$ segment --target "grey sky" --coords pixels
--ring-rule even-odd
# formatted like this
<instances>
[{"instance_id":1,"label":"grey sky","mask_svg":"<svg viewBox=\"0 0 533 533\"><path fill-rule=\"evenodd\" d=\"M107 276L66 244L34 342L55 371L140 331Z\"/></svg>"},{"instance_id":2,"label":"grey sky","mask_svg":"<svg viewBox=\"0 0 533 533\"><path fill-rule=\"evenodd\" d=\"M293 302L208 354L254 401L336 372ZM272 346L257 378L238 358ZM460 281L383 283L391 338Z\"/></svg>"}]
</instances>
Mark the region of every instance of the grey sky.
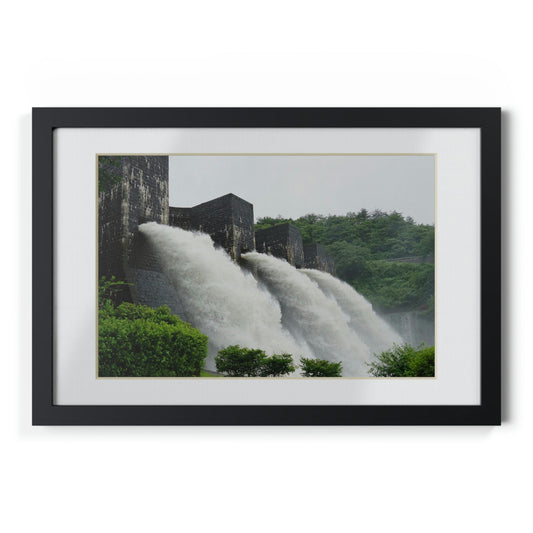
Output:
<instances>
[{"instance_id":1,"label":"grey sky","mask_svg":"<svg viewBox=\"0 0 533 533\"><path fill-rule=\"evenodd\" d=\"M361 208L400 212L405 216L410 216L418 223L434 224L435 168L434 157L430 155L416 156L278 156L170 156L170 206L190 207L228 193L233 193L253 204L255 218L281 215L288 218L297 218L308 213L344 215L348 212L358 212Z\"/></svg>"}]
</instances>

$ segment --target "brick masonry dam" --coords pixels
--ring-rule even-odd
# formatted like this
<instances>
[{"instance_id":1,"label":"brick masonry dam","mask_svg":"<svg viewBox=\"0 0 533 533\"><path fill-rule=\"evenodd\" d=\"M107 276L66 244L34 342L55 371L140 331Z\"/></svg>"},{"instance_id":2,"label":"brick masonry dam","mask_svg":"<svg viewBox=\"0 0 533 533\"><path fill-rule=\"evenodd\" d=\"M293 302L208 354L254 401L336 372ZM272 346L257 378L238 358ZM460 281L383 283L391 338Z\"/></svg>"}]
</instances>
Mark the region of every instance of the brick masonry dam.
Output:
<instances>
[{"instance_id":1,"label":"brick masonry dam","mask_svg":"<svg viewBox=\"0 0 533 533\"><path fill-rule=\"evenodd\" d=\"M304 246L300 229L290 224L282 224L255 232L253 204L231 193L191 207L179 207L169 206L169 167L168 156L115 156L112 167L118 182L108 190L99 194L98 213L99 276L114 277L134 284L130 291L124 291L123 297L131 301L153 305L162 292L171 291L168 287L157 287L160 268L157 258L150 246L138 231L140 225L148 221L208 234L216 245L224 249L234 261L239 262L242 254L256 250L283 259L297 268L312 268L335 274L335 264L322 245L317 243ZM142 283L138 283L136 270L152 272ZM158 296L146 301L150 293Z\"/></svg>"}]
</instances>

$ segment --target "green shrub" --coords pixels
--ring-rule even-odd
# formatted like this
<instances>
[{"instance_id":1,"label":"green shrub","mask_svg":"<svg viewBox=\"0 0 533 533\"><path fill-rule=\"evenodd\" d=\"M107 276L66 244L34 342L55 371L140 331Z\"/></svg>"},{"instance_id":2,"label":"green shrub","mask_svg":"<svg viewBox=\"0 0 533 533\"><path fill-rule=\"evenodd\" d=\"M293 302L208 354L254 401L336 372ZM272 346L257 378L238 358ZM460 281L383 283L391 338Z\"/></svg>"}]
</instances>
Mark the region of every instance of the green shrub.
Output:
<instances>
[{"instance_id":1,"label":"green shrub","mask_svg":"<svg viewBox=\"0 0 533 533\"><path fill-rule=\"evenodd\" d=\"M238 345L232 345L219 351L215 359L217 371L232 377L253 377L258 376L263 365L267 357L264 351L257 349L242 348Z\"/></svg>"},{"instance_id":2,"label":"green shrub","mask_svg":"<svg viewBox=\"0 0 533 533\"><path fill-rule=\"evenodd\" d=\"M301 358L300 363L300 367L303 372L302 375L305 377L342 377L342 362L333 362L321 359Z\"/></svg>"},{"instance_id":3,"label":"green shrub","mask_svg":"<svg viewBox=\"0 0 533 533\"><path fill-rule=\"evenodd\" d=\"M98 294L98 300L100 309L106 305L112 304L116 299L117 297L126 287L132 284L123 281L117 280L115 276L111 276L109 280L104 276L99 279Z\"/></svg>"},{"instance_id":4,"label":"green shrub","mask_svg":"<svg viewBox=\"0 0 533 533\"><path fill-rule=\"evenodd\" d=\"M152 308L147 306L139 305L127 302L124 302L115 308L114 315L118 318L130 320L135 320L140 319L152 321L159 323L165 323L173 325L180 325L194 329L191 325L183 321L177 316L172 314L170 310L166 305L158 308Z\"/></svg>"},{"instance_id":5,"label":"green shrub","mask_svg":"<svg viewBox=\"0 0 533 533\"><path fill-rule=\"evenodd\" d=\"M285 354L277 355L275 354L265 360L260 371L260 376L265 377L269 376L273 377L277 377L295 372L295 368L291 354Z\"/></svg>"},{"instance_id":6,"label":"green shrub","mask_svg":"<svg viewBox=\"0 0 533 533\"><path fill-rule=\"evenodd\" d=\"M435 351L434 346L431 347L425 347L417 351L411 359L409 363L410 370L415 377L435 377Z\"/></svg>"},{"instance_id":7,"label":"green shrub","mask_svg":"<svg viewBox=\"0 0 533 533\"><path fill-rule=\"evenodd\" d=\"M215 359L215 363L218 371L232 377L278 377L295 371L291 354L272 355L268 357L263 350L257 349L251 349L237 345L232 345L219 351Z\"/></svg>"},{"instance_id":8,"label":"green shrub","mask_svg":"<svg viewBox=\"0 0 533 533\"><path fill-rule=\"evenodd\" d=\"M106 377L128 376L133 377L199 376L207 354L208 338L198 330L171 313L167 306L156 309L128 303L123 303L115 309L109 301L100 308L99 325L99 376Z\"/></svg>"},{"instance_id":9,"label":"green shrub","mask_svg":"<svg viewBox=\"0 0 533 533\"><path fill-rule=\"evenodd\" d=\"M380 354L375 356L377 360L369 364L369 373L375 377L434 377L435 373L434 363L435 355L434 347L427 347L423 345L416 348L408 344L398 345L394 344L392 349L385 351Z\"/></svg>"}]
</instances>

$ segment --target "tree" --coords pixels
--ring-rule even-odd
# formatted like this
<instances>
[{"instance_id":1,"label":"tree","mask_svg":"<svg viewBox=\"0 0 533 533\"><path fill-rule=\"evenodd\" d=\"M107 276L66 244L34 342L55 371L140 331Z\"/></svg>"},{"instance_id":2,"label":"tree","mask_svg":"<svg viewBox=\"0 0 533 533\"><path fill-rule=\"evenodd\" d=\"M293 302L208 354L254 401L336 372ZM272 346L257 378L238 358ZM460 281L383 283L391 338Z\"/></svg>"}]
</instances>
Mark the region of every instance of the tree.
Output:
<instances>
[{"instance_id":1,"label":"tree","mask_svg":"<svg viewBox=\"0 0 533 533\"><path fill-rule=\"evenodd\" d=\"M342 377L342 362L333 362L321 359L301 358L300 361L300 367L303 372L302 375L305 377Z\"/></svg>"},{"instance_id":2,"label":"tree","mask_svg":"<svg viewBox=\"0 0 533 533\"><path fill-rule=\"evenodd\" d=\"M295 368L290 354L273 355L268 357L263 350L257 349L251 349L237 345L231 345L219 351L215 359L216 369L220 372L232 377L277 377L294 372Z\"/></svg>"},{"instance_id":3,"label":"tree","mask_svg":"<svg viewBox=\"0 0 533 533\"><path fill-rule=\"evenodd\" d=\"M425 347L417 351L410 362L410 369L414 376L421 377L435 377L435 355L434 346L432 347Z\"/></svg>"},{"instance_id":4,"label":"tree","mask_svg":"<svg viewBox=\"0 0 533 533\"><path fill-rule=\"evenodd\" d=\"M352 280L356 278L363 278L368 276L371 272L369 262L370 255L368 250L364 246L352 244L345 241L338 241L328 246L327 250L335 259L335 264L337 273L342 280Z\"/></svg>"},{"instance_id":5,"label":"tree","mask_svg":"<svg viewBox=\"0 0 533 533\"><path fill-rule=\"evenodd\" d=\"M272 217L263 217L258 219L255 225L255 230L266 229L280 224L287 223L295 223L292 219L283 218L280 214L276 218Z\"/></svg>"},{"instance_id":6,"label":"tree","mask_svg":"<svg viewBox=\"0 0 533 533\"><path fill-rule=\"evenodd\" d=\"M266 359L266 353L259 349L254 349L242 348L238 345L232 345L220 350L215 358L216 367L218 371L232 377L257 377Z\"/></svg>"},{"instance_id":7,"label":"tree","mask_svg":"<svg viewBox=\"0 0 533 533\"><path fill-rule=\"evenodd\" d=\"M394 344L392 348L375 356L377 360L368 364L370 374L375 377L434 377L435 373L434 364L434 346L430 347L421 344L417 349L406 343L402 345Z\"/></svg>"},{"instance_id":8,"label":"tree","mask_svg":"<svg viewBox=\"0 0 533 533\"><path fill-rule=\"evenodd\" d=\"M434 228L430 227L427 227L426 233L420 240L416 248L417 254L423 256L423 257L434 256L435 250L435 237Z\"/></svg>"},{"instance_id":9,"label":"tree","mask_svg":"<svg viewBox=\"0 0 533 533\"><path fill-rule=\"evenodd\" d=\"M277 355L275 354L265 360L260 371L260 377L277 377L295 372L295 368L291 354L285 354Z\"/></svg>"}]
</instances>

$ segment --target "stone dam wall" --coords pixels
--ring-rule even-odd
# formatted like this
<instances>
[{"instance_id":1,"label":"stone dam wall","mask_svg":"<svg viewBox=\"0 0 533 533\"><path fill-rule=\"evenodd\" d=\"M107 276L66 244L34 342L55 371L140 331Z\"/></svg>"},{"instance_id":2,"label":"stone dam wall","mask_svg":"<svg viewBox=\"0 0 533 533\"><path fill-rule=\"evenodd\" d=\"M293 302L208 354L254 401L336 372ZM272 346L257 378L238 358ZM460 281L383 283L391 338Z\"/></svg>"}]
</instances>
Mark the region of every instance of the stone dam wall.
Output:
<instances>
[{"instance_id":1,"label":"stone dam wall","mask_svg":"<svg viewBox=\"0 0 533 533\"><path fill-rule=\"evenodd\" d=\"M261 253L267 253L279 258L282 258L297 268L302 268L305 262L304 255L304 249L301 232L297 227L288 223L284 223L268 228L255 231L256 250Z\"/></svg>"},{"instance_id":2,"label":"stone dam wall","mask_svg":"<svg viewBox=\"0 0 533 533\"><path fill-rule=\"evenodd\" d=\"M233 194L228 194L192 207L169 207L169 165L168 156L105 156L105 160L110 162L115 184L98 195L98 227L99 277L104 276L108 279L113 276L130 284L118 299L140 303L154 307L167 304L174 313L186 318L185 310L180 309L175 289L169 284L160 266L156 252L137 230L140 224L151 221L209 234L216 245L223 247L234 261L238 261L243 253L255 250L284 259L297 268L314 268L335 274L335 266L333 260L319 244L308 245L304 247L300 230L292 224L283 224L254 232L253 204Z\"/></svg>"},{"instance_id":3,"label":"stone dam wall","mask_svg":"<svg viewBox=\"0 0 533 533\"><path fill-rule=\"evenodd\" d=\"M125 270L127 280L131 285L129 289L129 301L156 308L165 305L169 307L172 313L177 315L187 321L186 310L181 306L179 296L174 286L168 280L161 267L158 254L148 239L142 233L136 232L128 264Z\"/></svg>"},{"instance_id":4,"label":"stone dam wall","mask_svg":"<svg viewBox=\"0 0 533 533\"><path fill-rule=\"evenodd\" d=\"M336 275L336 270L335 263L332 257L328 255L325 249L321 244L315 243L315 244L304 245L305 267L311 269L315 269L327 272L332 275Z\"/></svg>"},{"instance_id":5,"label":"stone dam wall","mask_svg":"<svg viewBox=\"0 0 533 533\"><path fill-rule=\"evenodd\" d=\"M100 192L98 198L98 231L99 277L105 276L109 279L113 274L117 279L128 281L126 273L139 225L150 220L163 224L168 224L168 156L113 156L113 162L112 172L118 182L105 192ZM128 300L132 299L128 291L123 291L123 297Z\"/></svg>"},{"instance_id":6,"label":"stone dam wall","mask_svg":"<svg viewBox=\"0 0 533 533\"><path fill-rule=\"evenodd\" d=\"M239 260L242 253L253 251L255 247L254 224L253 205L233 194L228 194L190 208L169 207L169 225L189 230L197 230L210 235L214 242L225 249L235 262Z\"/></svg>"}]
</instances>

